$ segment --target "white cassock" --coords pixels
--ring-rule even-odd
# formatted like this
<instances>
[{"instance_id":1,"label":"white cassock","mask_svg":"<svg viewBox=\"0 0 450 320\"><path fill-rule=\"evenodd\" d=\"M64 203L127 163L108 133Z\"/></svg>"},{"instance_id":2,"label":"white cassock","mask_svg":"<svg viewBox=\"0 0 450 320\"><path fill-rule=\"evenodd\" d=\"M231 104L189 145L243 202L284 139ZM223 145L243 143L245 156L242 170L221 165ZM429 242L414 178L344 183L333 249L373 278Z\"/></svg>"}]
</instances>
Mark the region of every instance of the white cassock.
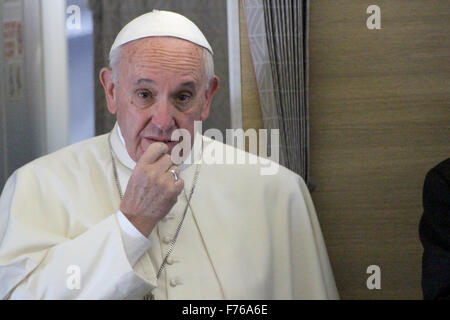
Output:
<instances>
[{"instance_id":1,"label":"white cassock","mask_svg":"<svg viewBox=\"0 0 450 320\"><path fill-rule=\"evenodd\" d=\"M301 177L283 167L274 175L260 175L260 165L200 164L197 182L191 202L173 251L158 280L156 275L178 226L187 202L184 193L180 194L177 203L146 239L118 210L120 199L114 179L112 160L107 135L102 135L71 146L31 162L14 172L6 184L0 200L0 299L141 299L151 291L157 299L335 299L339 298L323 238L310 195ZM135 164L126 151L116 125L110 137L121 186L124 191ZM185 182L185 191L189 194L197 164L182 164L180 176ZM203 144L218 143L203 136ZM231 152L230 146L222 146ZM196 159L202 156L197 152Z\"/></svg>"}]
</instances>

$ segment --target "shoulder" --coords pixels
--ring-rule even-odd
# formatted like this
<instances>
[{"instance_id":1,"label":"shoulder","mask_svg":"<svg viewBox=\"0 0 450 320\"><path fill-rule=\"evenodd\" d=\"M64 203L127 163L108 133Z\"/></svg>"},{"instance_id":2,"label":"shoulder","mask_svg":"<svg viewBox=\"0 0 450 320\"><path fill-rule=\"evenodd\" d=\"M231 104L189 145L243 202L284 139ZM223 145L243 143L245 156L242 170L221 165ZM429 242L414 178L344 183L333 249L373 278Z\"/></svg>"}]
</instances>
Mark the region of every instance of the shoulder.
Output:
<instances>
[{"instance_id":1,"label":"shoulder","mask_svg":"<svg viewBox=\"0 0 450 320\"><path fill-rule=\"evenodd\" d=\"M420 223L420 232L423 237L428 237L440 243L445 243L450 249L450 195L450 187L449 170L450 160L447 159L431 169L426 176L423 189L423 214Z\"/></svg>"},{"instance_id":2,"label":"shoulder","mask_svg":"<svg viewBox=\"0 0 450 320\"><path fill-rule=\"evenodd\" d=\"M263 186L266 188L285 189L285 188L292 189L292 187L301 187L306 186L301 176L271 159L255 155L230 145L217 141L211 139L207 137L203 137L204 143L203 163L207 163L210 170L215 170L214 176L228 180L240 181L245 185L251 184L252 187ZM223 155L214 154L211 156L212 149L216 149L223 150Z\"/></svg>"},{"instance_id":3,"label":"shoulder","mask_svg":"<svg viewBox=\"0 0 450 320\"><path fill-rule=\"evenodd\" d=\"M423 214L419 226L419 234L424 250L422 261L422 286L425 299L437 299L444 298L449 299L448 295L450 286L450 280L445 272L450 266L450 255L448 254L450 245L450 159L446 159L428 171L425 179L423 191Z\"/></svg>"},{"instance_id":4,"label":"shoulder","mask_svg":"<svg viewBox=\"0 0 450 320\"><path fill-rule=\"evenodd\" d=\"M29 173L33 172L40 175L49 174L56 172L60 169L83 170L87 167L96 166L96 165L101 166L104 161L107 160L108 153L107 134L88 139L66 147L36 159L26 164L17 170L19 175L27 172Z\"/></svg>"},{"instance_id":5,"label":"shoulder","mask_svg":"<svg viewBox=\"0 0 450 320\"><path fill-rule=\"evenodd\" d=\"M447 158L447 159L441 162L431 169L428 172L426 176L426 180L430 181L434 181L439 180L448 184L450 184L450 158Z\"/></svg>"},{"instance_id":6,"label":"shoulder","mask_svg":"<svg viewBox=\"0 0 450 320\"><path fill-rule=\"evenodd\" d=\"M444 201L449 199L450 187L450 157L429 170L425 178L424 186L423 191L424 203L429 199L441 199Z\"/></svg>"}]
</instances>

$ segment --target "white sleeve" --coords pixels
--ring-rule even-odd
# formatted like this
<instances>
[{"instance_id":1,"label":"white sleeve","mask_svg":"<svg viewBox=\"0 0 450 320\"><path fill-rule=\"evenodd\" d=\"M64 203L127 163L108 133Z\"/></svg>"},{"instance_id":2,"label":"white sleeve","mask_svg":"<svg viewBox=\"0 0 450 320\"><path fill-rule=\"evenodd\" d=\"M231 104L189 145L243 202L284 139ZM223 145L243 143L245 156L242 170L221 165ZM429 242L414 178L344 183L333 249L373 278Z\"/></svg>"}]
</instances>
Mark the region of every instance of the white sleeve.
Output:
<instances>
[{"instance_id":1,"label":"white sleeve","mask_svg":"<svg viewBox=\"0 0 450 320\"><path fill-rule=\"evenodd\" d=\"M150 240L143 235L125 216L120 210L116 214L119 225L120 226L123 243L126 254L131 265L134 266L141 256L147 251L150 246Z\"/></svg>"},{"instance_id":2,"label":"white sleeve","mask_svg":"<svg viewBox=\"0 0 450 320\"><path fill-rule=\"evenodd\" d=\"M123 240L122 231L116 214L111 215L91 227L76 237L70 238L63 234L37 228L31 222L33 216L40 218L38 209L34 212L15 212L14 203L25 201L21 199L15 199L16 187L16 173L8 181L0 198L0 299L118 299L141 298L157 285L156 274L147 253L135 266L131 265L128 255L135 258L144 247L144 240L133 248L134 241ZM125 252L125 246L129 247L130 253ZM30 217L28 222L23 216Z\"/></svg>"}]
</instances>

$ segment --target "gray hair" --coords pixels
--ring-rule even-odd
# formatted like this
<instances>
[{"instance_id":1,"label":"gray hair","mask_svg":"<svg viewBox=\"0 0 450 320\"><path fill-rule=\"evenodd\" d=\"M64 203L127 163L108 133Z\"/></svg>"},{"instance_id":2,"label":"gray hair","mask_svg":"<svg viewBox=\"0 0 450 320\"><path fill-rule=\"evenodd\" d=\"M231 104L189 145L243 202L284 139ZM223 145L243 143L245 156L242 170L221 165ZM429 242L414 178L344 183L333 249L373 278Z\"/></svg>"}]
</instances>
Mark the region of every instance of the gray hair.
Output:
<instances>
[{"instance_id":1,"label":"gray hair","mask_svg":"<svg viewBox=\"0 0 450 320\"><path fill-rule=\"evenodd\" d=\"M214 76L214 64L213 57L210 51L202 47L203 53L203 58L205 65L205 74L207 81L206 89L208 89L211 81ZM112 71L113 82L117 85L118 79L118 73L117 75L118 64L120 60L121 54L121 45L110 52L109 59L109 66Z\"/></svg>"}]
</instances>

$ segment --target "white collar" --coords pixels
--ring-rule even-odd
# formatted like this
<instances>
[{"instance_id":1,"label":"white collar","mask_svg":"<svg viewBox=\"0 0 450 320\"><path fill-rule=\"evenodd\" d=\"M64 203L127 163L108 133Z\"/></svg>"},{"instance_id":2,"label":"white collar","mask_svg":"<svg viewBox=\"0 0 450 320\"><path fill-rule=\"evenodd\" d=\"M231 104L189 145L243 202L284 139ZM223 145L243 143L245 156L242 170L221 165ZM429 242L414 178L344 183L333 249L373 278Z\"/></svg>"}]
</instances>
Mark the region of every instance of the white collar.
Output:
<instances>
[{"instance_id":1,"label":"white collar","mask_svg":"<svg viewBox=\"0 0 450 320\"><path fill-rule=\"evenodd\" d=\"M136 163L129 155L125 146L125 142L119 126L117 121L111 133L111 144L114 152L117 157L121 163L127 167L132 170L136 167ZM200 133L195 133L194 145L191 151L194 155L194 160L189 162L191 155L191 153L183 163L178 166L179 170L182 171L193 163L197 163L201 159L202 151L202 142L203 138Z\"/></svg>"}]
</instances>

